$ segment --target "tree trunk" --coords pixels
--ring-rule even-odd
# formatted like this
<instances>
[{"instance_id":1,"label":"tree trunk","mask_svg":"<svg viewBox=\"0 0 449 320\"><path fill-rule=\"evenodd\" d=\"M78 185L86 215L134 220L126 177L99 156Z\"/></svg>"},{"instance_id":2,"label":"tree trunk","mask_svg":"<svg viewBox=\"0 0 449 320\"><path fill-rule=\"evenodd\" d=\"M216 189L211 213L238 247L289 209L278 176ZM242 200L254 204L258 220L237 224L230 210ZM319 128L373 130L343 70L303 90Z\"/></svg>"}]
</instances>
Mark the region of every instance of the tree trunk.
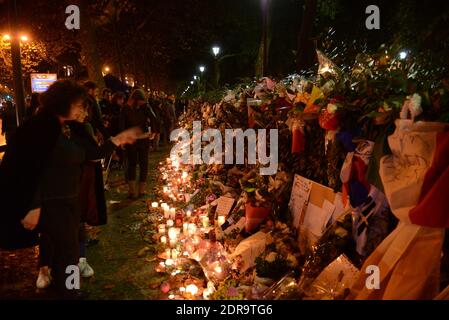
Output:
<instances>
[{"instance_id":1,"label":"tree trunk","mask_svg":"<svg viewBox=\"0 0 449 320\"><path fill-rule=\"evenodd\" d=\"M258 56L256 62L256 78L260 78L266 75L267 71L268 64L269 50L272 36L271 27L271 0L263 0L262 9L263 26L262 35L259 48Z\"/></svg>"},{"instance_id":2,"label":"tree trunk","mask_svg":"<svg viewBox=\"0 0 449 320\"><path fill-rule=\"evenodd\" d=\"M73 2L78 3L80 8L81 22L81 28L80 32L82 45L82 52L86 59L87 68L90 80L94 81L100 89L105 87L104 80L102 74L102 65L100 57L98 52L97 45L98 41L97 40L96 31L94 26L91 22L91 18L89 16L89 12L88 8L89 2L88 0L77 0Z\"/></svg>"},{"instance_id":3,"label":"tree trunk","mask_svg":"<svg viewBox=\"0 0 449 320\"><path fill-rule=\"evenodd\" d=\"M118 76L121 81L123 81L124 68L123 65L123 56L122 51L120 47L118 31L117 30L118 18L116 15L113 22L114 38L114 47L118 64Z\"/></svg>"},{"instance_id":4,"label":"tree trunk","mask_svg":"<svg viewBox=\"0 0 449 320\"><path fill-rule=\"evenodd\" d=\"M14 30L12 34L11 45L12 66L13 74L14 95L16 107L16 120L18 126L22 124L23 119L25 115L25 107L24 90L22 74L21 56L20 45L19 32L18 34L17 11L16 3L17 2L13 1L12 24ZM10 6L8 10L11 10Z\"/></svg>"},{"instance_id":5,"label":"tree trunk","mask_svg":"<svg viewBox=\"0 0 449 320\"><path fill-rule=\"evenodd\" d=\"M315 45L313 39L313 28L316 15L317 7L317 0L305 0L305 5L301 21L301 25L298 39L297 62L297 70L298 72L302 71L312 67L317 60L316 55Z\"/></svg>"}]
</instances>

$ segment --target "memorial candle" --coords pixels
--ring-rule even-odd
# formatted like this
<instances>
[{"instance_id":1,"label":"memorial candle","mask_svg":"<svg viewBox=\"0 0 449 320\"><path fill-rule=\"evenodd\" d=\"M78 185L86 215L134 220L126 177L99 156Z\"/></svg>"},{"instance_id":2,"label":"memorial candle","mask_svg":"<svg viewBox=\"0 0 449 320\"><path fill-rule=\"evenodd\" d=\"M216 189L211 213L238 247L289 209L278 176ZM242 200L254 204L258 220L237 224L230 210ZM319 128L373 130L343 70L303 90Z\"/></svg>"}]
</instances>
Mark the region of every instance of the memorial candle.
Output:
<instances>
[{"instance_id":1,"label":"memorial candle","mask_svg":"<svg viewBox=\"0 0 449 320\"><path fill-rule=\"evenodd\" d=\"M221 226L224 224L226 219L225 220L225 216L218 216L218 225Z\"/></svg>"}]
</instances>

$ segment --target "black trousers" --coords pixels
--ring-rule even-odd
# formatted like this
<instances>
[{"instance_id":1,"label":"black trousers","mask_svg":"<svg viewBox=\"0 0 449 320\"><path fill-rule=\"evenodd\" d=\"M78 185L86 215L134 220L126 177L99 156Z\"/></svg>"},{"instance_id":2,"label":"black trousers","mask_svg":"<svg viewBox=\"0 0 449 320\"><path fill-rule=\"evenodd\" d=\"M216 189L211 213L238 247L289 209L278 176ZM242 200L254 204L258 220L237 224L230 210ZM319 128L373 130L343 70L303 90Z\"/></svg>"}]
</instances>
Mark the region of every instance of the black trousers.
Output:
<instances>
[{"instance_id":1,"label":"black trousers","mask_svg":"<svg viewBox=\"0 0 449 320\"><path fill-rule=\"evenodd\" d=\"M146 182L148 173L148 162L150 142L147 138L146 140L139 140L135 144L126 146L126 156L128 161L128 165L127 176L128 181L136 181L136 168L138 163L140 170L139 178L139 182Z\"/></svg>"},{"instance_id":2,"label":"black trousers","mask_svg":"<svg viewBox=\"0 0 449 320\"><path fill-rule=\"evenodd\" d=\"M66 274L66 268L72 265L77 267L79 259L79 240L80 212L79 197L71 198L43 201L42 208L39 224L39 229L41 233L40 256L40 266L48 265L52 270L51 274L56 289L63 294L70 292L66 286L66 279L71 274Z\"/></svg>"}]
</instances>

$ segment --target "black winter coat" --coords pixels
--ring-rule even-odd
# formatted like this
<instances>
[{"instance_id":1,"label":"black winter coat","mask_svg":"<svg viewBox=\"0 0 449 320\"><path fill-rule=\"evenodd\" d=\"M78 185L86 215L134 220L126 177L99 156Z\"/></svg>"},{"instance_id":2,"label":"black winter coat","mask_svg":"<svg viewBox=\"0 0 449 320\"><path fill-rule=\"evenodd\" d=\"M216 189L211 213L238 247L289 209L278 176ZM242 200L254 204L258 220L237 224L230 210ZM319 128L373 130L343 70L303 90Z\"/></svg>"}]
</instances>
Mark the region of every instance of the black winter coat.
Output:
<instances>
[{"instance_id":1,"label":"black winter coat","mask_svg":"<svg viewBox=\"0 0 449 320\"><path fill-rule=\"evenodd\" d=\"M4 249L15 249L29 247L38 243L38 230L29 231L23 228L21 221L33 206L37 190L55 146L61 134L61 125L58 119L44 111L31 119L19 128L14 139L8 146L0 167L0 247ZM77 135L78 140L82 142L87 154L95 154L95 158L113 151L114 147L112 142L107 142L102 148L98 147L93 139L85 129L84 124L70 123L71 133ZM101 165L95 164L95 193L98 210L98 224L106 223L106 209L102 179Z\"/></svg>"},{"instance_id":2,"label":"black winter coat","mask_svg":"<svg viewBox=\"0 0 449 320\"><path fill-rule=\"evenodd\" d=\"M24 229L20 221L27 215L38 187L39 180L43 173L47 162L61 132L61 124L57 118L45 112L44 111L19 127L13 139L8 145L2 161L0 165L0 247L4 249L12 249L28 247L36 244L38 239L37 230L29 231Z\"/></svg>"}]
</instances>

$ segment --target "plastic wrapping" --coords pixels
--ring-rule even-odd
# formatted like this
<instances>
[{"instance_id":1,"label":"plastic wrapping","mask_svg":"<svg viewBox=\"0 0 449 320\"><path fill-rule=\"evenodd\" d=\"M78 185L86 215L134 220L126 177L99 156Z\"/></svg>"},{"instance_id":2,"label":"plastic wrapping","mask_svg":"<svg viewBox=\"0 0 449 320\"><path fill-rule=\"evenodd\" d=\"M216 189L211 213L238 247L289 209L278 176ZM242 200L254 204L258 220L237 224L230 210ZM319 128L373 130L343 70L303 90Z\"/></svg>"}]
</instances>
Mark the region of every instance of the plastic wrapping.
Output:
<instances>
[{"instance_id":1,"label":"plastic wrapping","mask_svg":"<svg viewBox=\"0 0 449 320\"><path fill-rule=\"evenodd\" d=\"M284 276L284 277L269 288L262 297L263 300L295 300L300 299L303 294L303 292L300 288L294 276L294 271L291 271Z\"/></svg>"},{"instance_id":2,"label":"plastic wrapping","mask_svg":"<svg viewBox=\"0 0 449 320\"><path fill-rule=\"evenodd\" d=\"M345 255L341 255L322 271L318 278L314 280L310 287L305 291L306 299L321 300L341 300L347 297L350 289L354 283L358 275L358 271L348 259Z\"/></svg>"}]
</instances>

